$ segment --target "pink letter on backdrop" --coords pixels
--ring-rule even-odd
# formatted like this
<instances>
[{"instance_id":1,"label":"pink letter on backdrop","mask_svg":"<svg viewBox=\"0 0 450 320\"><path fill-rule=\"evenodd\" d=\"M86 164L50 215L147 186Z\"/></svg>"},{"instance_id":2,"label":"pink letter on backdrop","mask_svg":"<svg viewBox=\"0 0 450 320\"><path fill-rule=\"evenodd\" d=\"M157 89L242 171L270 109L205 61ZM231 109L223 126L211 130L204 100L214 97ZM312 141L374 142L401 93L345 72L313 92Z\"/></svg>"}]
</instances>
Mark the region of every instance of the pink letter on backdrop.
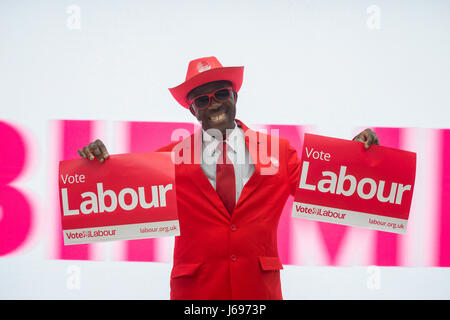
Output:
<instances>
[{"instance_id":1,"label":"pink letter on backdrop","mask_svg":"<svg viewBox=\"0 0 450 320\"><path fill-rule=\"evenodd\" d=\"M292 220L291 216L293 197L289 195L280 218L278 230L278 250L280 258L283 264L292 264L291 253L292 248L291 243L291 226ZM290 125L262 125L257 127L266 129L269 135L272 129L279 129L279 137L289 140L291 146L295 148L300 158L303 145L303 133L304 129L302 126Z\"/></svg>"},{"instance_id":2,"label":"pink letter on backdrop","mask_svg":"<svg viewBox=\"0 0 450 320\"><path fill-rule=\"evenodd\" d=\"M397 266L399 261L398 260L398 243L399 235L380 231L376 231L376 237L375 244L376 248L375 255L375 264L379 266ZM380 145L388 147L396 148L400 148L400 140L401 128L373 128L379 138Z\"/></svg>"},{"instance_id":3,"label":"pink letter on backdrop","mask_svg":"<svg viewBox=\"0 0 450 320\"><path fill-rule=\"evenodd\" d=\"M177 129L184 129L192 133L194 130L194 123L160 122L130 122L128 125L129 135L129 139L128 143L129 147L128 152L151 152L156 150L171 143L172 132ZM144 239L142 240L128 240L126 246L126 256L125 260L130 261L159 261L159 259L155 253L155 249L158 239Z\"/></svg>"},{"instance_id":4,"label":"pink letter on backdrop","mask_svg":"<svg viewBox=\"0 0 450 320\"><path fill-rule=\"evenodd\" d=\"M332 223L318 222L318 229L322 240L326 249L326 254L328 258L328 262L327 265L337 265L337 259L342 243L343 245L343 240L348 232L349 227L343 225L331 224Z\"/></svg>"},{"instance_id":5,"label":"pink letter on backdrop","mask_svg":"<svg viewBox=\"0 0 450 320\"><path fill-rule=\"evenodd\" d=\"M80 157L76 151L87 145L94 140L92 136L93 127L95 122L94 121L80 120L63 120L58 122L60 128L59 132L61 135L61 139L59 145L60 152L58 156L58 161L65 160L75 159ZM58 238L59 236L57 257L58 259L79 260L90 260L90 254L89 250L90 244L85 244L68 246L64 246L63 241L63 236L61 224L61 218L59 208L59 201L56 206L58 209L56 213L57 215ZM56 187L54 192L57 192Z\"/></svg>"},{"instance_id":6,"label":"pink letter on backdrop","mask_svg":"<svg viewBox=\"0 0 450 320\"><path fill-rule=\"evenodd\" d=\"M439 266L446 267L450 267L450 129L441 130L441 147L442 152L440 162L441 160L441 185L440 199L440 222L439 239L437 239L439 242Z\"/></svg>"},{"instance_id":7,"label":"pink letter on backdrop","mask_svg":"<svg viewBox=\"0 0 450 320\"><path fill-rule=\"evenodd\" d=\"M26 152L26 146L24 140L18 131L10 125L4 122L0 121L0 216L0 256L11 253L23 244L30 232L32 223L32 212L30 204L26 197L17 188L7 185L19 177L25 166L27 153Z\"/></svg>"},{"instance_id":8,"label":"pink letter on backdrop","mask_svg":"<svg viewBox=\"0 0 450 320\"><path fill-rule=\"evenodd\" d=\"M8 152L8 158L0 156L0 256L14 251L24 242L29 234L32 221L32 209L28 200L17 188L8 185L22 173L27 154L24 142L18 130L0 121L0 147L7 150L16 149L12 152ZM440 173L436 199L438 206L439 223L434 241L437 245L437 255L436 266L450 266L450 129L439 130L441 154L437 155ZM172 134L175 129L181 129L193 133L194 123L136 122L128 122L127 126L128 138L124 152L153 151L170 143ZM59 144L59 160L78 158L76 150L92 141L96 137L92 137L95 121L59 121L61 136ZM398 235L374 230L373 264L381 266L396 266L401 263L399 252L401 248ZM318 222L318 229L326 251L327 265L336 265L347 231L348 227ZM292 252L296 246L291 242L292 222L291 213L293 197L289 197L281 215L278 236L279 253L283 264L291 264L295 261ZM162 244L156 239L125 241L125 261L162 261L156 250ZM261 125L270 133L270 129L278 129L281 137L288 139L293 147L297 149L300 155L305 127L290 125ZM58 241L58 258L67 259L92 259L92 253L88 245L62 246L62 233L60 229L61 242ZM402 147L401 138L403 133L401 128L374 128L383 146L398 148ZM59 229L60 223L58 214Z\"/></svg>"}]
</instances>

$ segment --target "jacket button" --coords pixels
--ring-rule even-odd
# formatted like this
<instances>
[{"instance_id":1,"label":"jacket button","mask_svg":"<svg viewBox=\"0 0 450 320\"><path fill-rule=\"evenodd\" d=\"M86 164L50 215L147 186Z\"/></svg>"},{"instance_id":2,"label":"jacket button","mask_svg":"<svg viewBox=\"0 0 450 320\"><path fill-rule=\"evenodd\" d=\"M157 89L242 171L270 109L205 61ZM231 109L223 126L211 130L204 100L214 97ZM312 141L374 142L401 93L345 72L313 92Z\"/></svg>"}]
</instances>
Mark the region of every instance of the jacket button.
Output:
<instances>
[{"instance_id":1,"label":"jacket button","mask_svg":"<svg viewBox=\"0 0 450 320\"><path fill-rule=\"evenodd\" d=\"M233 224L231 224L230 228L232 232L233 230L233 232L237 230L237 227Z\"/></svg>"},{"instance_id":2,"label":"jacket button","mask_svg":"<svg viewBox=\"0 0 450 320\"><path fill-rule=\"evenodd\" d=\"M237 260L237 256L233 254L232 256L231 254L231 261L235 262Z\"/></svg>"}]
</instances>

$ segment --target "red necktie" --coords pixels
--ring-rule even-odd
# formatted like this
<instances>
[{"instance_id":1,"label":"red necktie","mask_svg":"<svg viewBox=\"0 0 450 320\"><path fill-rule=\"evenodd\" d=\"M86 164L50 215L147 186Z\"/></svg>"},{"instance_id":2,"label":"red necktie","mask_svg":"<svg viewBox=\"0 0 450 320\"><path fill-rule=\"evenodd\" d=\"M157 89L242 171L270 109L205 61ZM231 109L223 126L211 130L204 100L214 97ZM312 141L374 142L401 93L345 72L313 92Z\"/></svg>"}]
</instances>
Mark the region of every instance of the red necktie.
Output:
<instances>
[{"instance_id":1,"label":"red necktie","mask_svg":"<svg viewBox=\"0 0 450 320\"><path fill-rule=\"evenodd\" d=\"M228 157L226 153L226 143L224 140L219 146L219 151L223 151L222 152L221 156L222 160L221 162L219 157L216 167L216 191L219 196L230 214L231 215L234 209L235 205L236 198L235 183L235 178L234 167L232 163Z\"/></svg>"}]
</instances>

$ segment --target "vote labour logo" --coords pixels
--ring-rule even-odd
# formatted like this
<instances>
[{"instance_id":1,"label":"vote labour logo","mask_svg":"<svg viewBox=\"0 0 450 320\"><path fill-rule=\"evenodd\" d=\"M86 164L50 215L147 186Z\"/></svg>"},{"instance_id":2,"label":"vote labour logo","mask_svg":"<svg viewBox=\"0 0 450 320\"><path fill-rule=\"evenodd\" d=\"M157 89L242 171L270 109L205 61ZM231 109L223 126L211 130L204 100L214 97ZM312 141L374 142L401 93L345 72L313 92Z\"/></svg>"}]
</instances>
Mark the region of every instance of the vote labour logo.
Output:
<instances>
[{"instance_id":1,"label":"vote labour logo","mask_svg":"<svg viewBox=\"0 0 450 320\"><path fill-rule=\"evenodd\" d=\"M174 235L179 235L174 174L174 166L170 158L170 153L141 153L113 155L104 164L83 159L70 160L61 162L59 176L61 215L65 244L77 244L109 240L147 238ZM153 232L142 232L142 230L156 230Z\"/></svg>"},{"instance_id":2,"label":"vote labour logo","mask_svg":"<svg viewBox=\"0 0 450 320\"><path fill-rule=\"evenodd\" d=\"M303 161L292 213L293 216L322 221L370 228L380 230L399 233L405 232L412 198L415 177L416 155L411 152L378 146L372 146L366 151L362 143L313 135L306 134L302 157Z\"/></svg>"}]
</instances>

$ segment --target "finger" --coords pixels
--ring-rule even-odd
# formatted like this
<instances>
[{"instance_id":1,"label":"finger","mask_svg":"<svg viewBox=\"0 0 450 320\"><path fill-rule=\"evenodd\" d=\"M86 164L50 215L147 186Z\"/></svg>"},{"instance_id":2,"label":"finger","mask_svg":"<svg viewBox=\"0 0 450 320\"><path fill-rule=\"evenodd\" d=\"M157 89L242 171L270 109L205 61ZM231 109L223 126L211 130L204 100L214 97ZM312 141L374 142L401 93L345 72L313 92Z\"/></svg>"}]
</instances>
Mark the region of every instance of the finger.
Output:
<instances>
[{"instance_id":1,"label":"finger","mask_svg":"<svg viewBox=\"0 0 450 320\"><path fill-rule=\"evenodd\" d=\"M379 145L379 141L378 137L375 132L373 132L374 134L374 143L375 145Z\"/></svg>"},{"instance_id":2,"label":"finger","mask_svg":"<svg viewBox=\"0 0 450 320\"><path fill-rule=\"evenodd\" d=\"M104 160L102 153L100 149L97 144L98 143L93 142L89 144L89 148L91 152L98 160L98 161L103 162Z\"/></svg>"},{"instance_id":3,"label":"finger","mask_svg":"<svg viewBox=\"0 0 450 320\"><path fill-rule=\"evenodd\" d=\"M365 142L365 148L368 149L371 145L373 141L373 136L369 134L368 133L367 138Z\"/></svg>"},{"instance_id":4,"label":"finger","mask_svg":"<svg viewBox=\"0 0 450 320\"><path fill-rule=\"evenodd\" d=\"M379 141L377 136L375 136L375 143L378 147L380 144L380 139Z\"/></svg>"},{"instance_id":5,"label":"finger","mask_svg":"<svg viewBox=\"0 0 450 320\"><path fill-rule=\"evenodd\" d=\"M378 140L376 136L374 136L372 141L372 145L379 145L379 144Z\"/></svg>"},{"instance_id":6,"label":"finger","mask_svg":"<svg viewBox=\"0 0 450 320\"><path fill-rule=\"evenodd\" d=\"M88 146L85 146L82 150L85 155L86 155L89 160L94 160L95 157L94 156L90 151Z\"/></svg>"},{"instance_id":7,"label":"finger","mask_svg":"<svg viewBox=\"0 0 450 320\"><path fill-rule=\"evenodd\" d=\"M365 132L360 132L354 139L353 137L353 141L364 142L366 141L366 137Z\"/></svg>"},{"instance_id":8,"label":"finger","mask_svg":"<svg viewBox=\"0 0 450 320\"><path fill-rule=\"evenodd\" d=\"M97 158L101 155L101 152L98 147L96 143L95 142L91 142L89 145L89 149L93 155L94 154Z\"/></svg>"},{"instance_id":9,"label":"finger","mask_svg":"<svg viewBox=\"0 0 450 320\"><path fill-rule=\"evenodd\" d=\"M79 155L83 158L86 158L87 157L82 150L79 149L77 150Z\"/></svg>"},{"instance_id":10,"label":"finger","mask_svg":"<svg viewBox=\"0 0 450 320\"><path fill-rule=\"evenodd\" d=\"M97 144L97 145L102 153L103 156L105 160L106 159L109 157L109 154L105 146L101 140L96 140Z\"/></svg>"},{"instance_id":11,"label":"finger","mask_svg":"<svg viewBox=\"0 0 450 320\"><path fill-rule=\"evenodd\" d=\"M367 135L368 135L366 143L366 149L370 147L373 144L375 144L376 134L371 129L367 129Z\"/></svg>"}]
</instances>

